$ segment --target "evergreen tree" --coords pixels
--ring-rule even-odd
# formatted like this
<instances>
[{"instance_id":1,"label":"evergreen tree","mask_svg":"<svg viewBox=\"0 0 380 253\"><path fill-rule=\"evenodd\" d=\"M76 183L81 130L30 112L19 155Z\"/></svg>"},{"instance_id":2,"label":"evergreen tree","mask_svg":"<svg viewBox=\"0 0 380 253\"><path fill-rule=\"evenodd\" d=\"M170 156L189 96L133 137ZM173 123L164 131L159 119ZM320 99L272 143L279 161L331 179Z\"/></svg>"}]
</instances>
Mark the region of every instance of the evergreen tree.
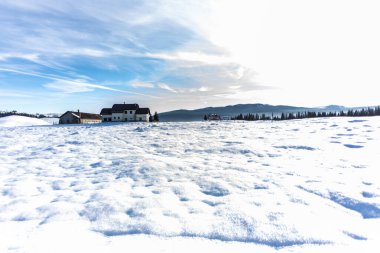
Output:
<instances>
[{"instance_id":1,"label":"evergreen tree","mask_svg":"<svg viewBox=\"0 0 380 253\"><path fill-rule=\"evenodd\" d=\"M159 117L157 112L155 112L153 118L154 121L157 122L159 121Z\"/></svg>"},{"instance_id":2,"label":"evergreen tree","mask_svg":"<svg viewBox=\"0 0 380 253\"><path fill-rule=\"evenodd\" d=\"M375 108L375 115L380 115L380 106L379 106Z\"/></svg>"},{"instance_id":3,"label":"evergreen tree","mask_svg":"<svg viewBox=\"0 0 380 253\"><path fill-rule=\"evenodd\" d=\"M255 118L255 120L259 120L260 119L259 114L256 113Z\"/></svg>"}]
</instances>

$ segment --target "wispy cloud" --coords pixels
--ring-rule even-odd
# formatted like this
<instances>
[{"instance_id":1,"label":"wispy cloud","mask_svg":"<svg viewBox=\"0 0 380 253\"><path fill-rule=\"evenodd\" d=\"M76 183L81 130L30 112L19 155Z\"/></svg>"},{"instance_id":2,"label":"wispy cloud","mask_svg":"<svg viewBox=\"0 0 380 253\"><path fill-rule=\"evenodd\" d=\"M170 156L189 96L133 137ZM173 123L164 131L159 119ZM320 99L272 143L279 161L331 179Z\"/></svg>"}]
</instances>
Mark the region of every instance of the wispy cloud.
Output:
<instances>
[{"instance_id":1,"label":"wispy cloud","mask_svg":"<svg viewBox=\"0 0 380 253\"><path fill-rule=\"evenodd\" d=\"M96 88L89 84L78 81L58 80L57 80L50 83L44 84L43 86L49 89L50 89L66 93L69 93L86 92L92 91Z\"/></svg>"},{"instance_id":2,"label":"wispy cloud","mask_svg":"<svg viewBox=\"0 0 380 253\"><path fill-rule=\"evenodd\" d=\"M10 72L25 75L39 77L46 79L52 80L54 81L43 85L46 88L66 93L70 93L87 92L92 91L96 89L112 91L116 92L127 93L142 96L152 97L157 98L157 96L150 95L126 90L117 89L102 85L91 83L89 83L85 80L70 80L62 78L55 76L49 75L33 72L28 72L17 70L0 68L0 71Z\"/></svg>"},{"instance_id":3,"label":"wispy cloud","mask_svg":"<svg viewBox=\"0 0 380 253\"><path fill-rule=\"evenodd\" d=\"M162 89L167 90L174 93L176 93L178 92L167 84L163 83L158 83L158 87Z\"/></svg>"},{"instance_id":4,"label":"wispy cloud","mask_svg":"<svg viewBox=\"0 0 380 253\"><path fill-rule=\"evenodd\" d=\"M174 61L178 61L193 62L198 64L215 65L221 65L231 63L233 63L233 60L229 57L222 55L209 54L198 52L188 52L176 51L178 52L166 53L147 53L146 56L148 57L166 60Z\"/></svg>"},{"instance_id":5,"label":"wispy cloud","mask_svg":"<svg viewBox=\"0 0 380 253\"><path fill-rule=\"evenodd\" d=\"M30 98L35 97L31 95L26 93L22 93L18 91L6 90L0 90L0 97L17 98Z\"/></svg>"},{"instance_id":6,"label":"wispy cloud","mask_svg":"<svg viewBox=\"0 0 380 253\"><path fill-rule=\"evenodd\" d=\"M156 86L151 82L144 82L137 80L133 80L129 82L129 85L136 88L153 88Z\"/></svg>"},{"instance_id":7,"label":"wispy cloud","mask_svg":"<svg viewBox=\"0 0 380 253\"><path fill-rule=\"evenodd\" d=\"M0 53L0 61L5 61L12 58L16 58L23 59L31 61L35 61L38 60L38 54L31 54L13 53Z\"/></svg>"}]
</instances>

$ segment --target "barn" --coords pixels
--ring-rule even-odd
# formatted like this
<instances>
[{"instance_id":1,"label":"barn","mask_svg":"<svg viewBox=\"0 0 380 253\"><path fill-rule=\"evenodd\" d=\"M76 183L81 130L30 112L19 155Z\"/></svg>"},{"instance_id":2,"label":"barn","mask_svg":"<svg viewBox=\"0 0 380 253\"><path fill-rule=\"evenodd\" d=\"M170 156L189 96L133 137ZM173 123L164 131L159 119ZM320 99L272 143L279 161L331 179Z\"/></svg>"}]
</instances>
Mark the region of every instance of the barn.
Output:
<instances>
[{"instance_id":1,"label":"barn","mask_svg":"<svg viewBox=\"0 0 380 253\"><path fill-rule=\"evenodd\" d=\"M100 123L102 120L101 116L98 114L87 113L81 112L79 110L77 111L67 111L66 113L62 114L59 120L59 124L76 124L95 123Z\"/></svg>"}]
</instances>

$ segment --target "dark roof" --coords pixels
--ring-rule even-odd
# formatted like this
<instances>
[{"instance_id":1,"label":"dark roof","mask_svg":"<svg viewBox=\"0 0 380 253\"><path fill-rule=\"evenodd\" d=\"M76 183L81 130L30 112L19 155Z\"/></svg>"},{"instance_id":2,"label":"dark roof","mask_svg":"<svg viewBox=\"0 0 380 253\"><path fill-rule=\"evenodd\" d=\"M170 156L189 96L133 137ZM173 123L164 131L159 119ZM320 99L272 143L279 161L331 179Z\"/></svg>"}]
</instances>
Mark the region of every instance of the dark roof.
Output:
<instances>
[{"instance_id":1,"label":"dark roof","mask_svg":"<svg viewBox=\"0 0 380 253\"><path fill-rule=\"evenodd\" d=\"M115 113L122 113L127 110L137 110L139 108L138 104L114 104L112 108L112 112Z\"/></svg>"},{"instance_id":2,"label":"dark roof","mask_svg":"<svg viewBox=\"0 0 380 253\"><path fill-rule=\"evenodd\" d=\"M148 108L140 108L136 110L136 114L150 114L150 109Z\"/></svg>"},{"instance_id":3,"label":"dark roof","mask_svg":"<svg viewBox=\"0 0 380 253\"><path fill-rule=\"evenodd\" d=\"M103 108L100 113L100 115L111 115L112 113L112 108Z\"/></svg>"},{"instance_id":4,"label":"dark roof","mask_svg":"<svg viewBox=\"0 0 380 253\"><path fill-rule=\"evenodd\" d=\"M68 113L72 113L72 111L66 111L65 113L60 116L60 118L67 114Z\"/></svg>"},{"instance_id":5,"label":"dark roof","mask_svg":"<svg viewBox=\"0 0 380 253\"><path fill-rule=\"evenodd\" d=\"M92 119L101 120L101 116L98 114L87 113L79 112L79 115L81 119Z\"/></svg>"},{"instance_id":6,"label":"dark roof","mask_svg":"<svg viewBox=\"0 0 380 253\"><path fill-rule=\"evenodd\" d=\"M67 112L61 115L61 117L66 114L69 113L70 113L77 117L79 116L79 118L84 119L92 119L101 120L101 116L98 114L86 113L74 111L67 111Z\"/></svg>"}]
</instances>

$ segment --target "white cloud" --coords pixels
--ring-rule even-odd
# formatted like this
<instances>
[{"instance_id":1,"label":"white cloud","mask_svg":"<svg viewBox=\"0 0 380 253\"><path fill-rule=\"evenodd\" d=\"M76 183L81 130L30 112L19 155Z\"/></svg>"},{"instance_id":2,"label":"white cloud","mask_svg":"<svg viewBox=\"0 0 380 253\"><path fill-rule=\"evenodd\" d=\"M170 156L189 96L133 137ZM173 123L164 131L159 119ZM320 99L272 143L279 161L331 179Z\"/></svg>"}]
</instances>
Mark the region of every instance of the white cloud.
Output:
<instances>
[{"instance_id":1,"label":"white cloud","mask_svg":"<svg viewBox=\"0 0 380 253\"><path fill-rule=\"evenodd\" d=\"M153 83L149 82L144 82L137 80L133 80L129 82L129 85L136 88L153 88L155 87Z\"/></svg>"},{"instance_id":2,"label":"white cloud","mask_svg":"<svg viewBox=\"0 0 380 253\"><path fill-rule=\"evenodd\" d=\"M176 51L178 52L164 53L147 53L146 56L148 57L155 58L172 61L184 61L195 62L199 64L221 65L231 63L233 62L233 59L223 55L217 55L207 54L199 52L188 52Z\"/></svg>"},{"instance_id":3,"label":"white cloud","mask_svg":"<svg viewBox=\"0 0 380 253\"><path fill-rule=\"evenodd\" d=\"M198 91L205 92L210 90L210 88L209 87L205 87L203 86L199 88Z\"/></svg>"},{"instance_id":4,"label":"white cloud","mask_svg":"<svg viewBox=\"0 0 380 253\"><path fill-rule=\"evenodd\" d=\"M161 87L159 88L164 89L174 93L178 93L177 92L176 90L172 88L168 85L164 83L158 83L158 87Z\"/></svg>"},{"instance_id":5,"label":"white cloud","mask_svg":"<svg viewBox=\"0 0 380 253\"><path fill-rule=\"evenodd\" d=\"M89 92L94 90L94 87L86 83L78 82L63 80L58 80L44 85L44 87L50 89L66 93Z\"/></svg>"},{"instance_id":6,"label":"white cloud","mask_svg":"<svg viewBox=\"0 0 380 253\"><path fill-rule=\"evenodd\" d=\"M37 61L39 57L38 54L32 54L14 53L5 53L1 54L0 52L0 61L5 61L11 58L16 58L23 59L31 61Z\"/></svg>"}]
</instances>

